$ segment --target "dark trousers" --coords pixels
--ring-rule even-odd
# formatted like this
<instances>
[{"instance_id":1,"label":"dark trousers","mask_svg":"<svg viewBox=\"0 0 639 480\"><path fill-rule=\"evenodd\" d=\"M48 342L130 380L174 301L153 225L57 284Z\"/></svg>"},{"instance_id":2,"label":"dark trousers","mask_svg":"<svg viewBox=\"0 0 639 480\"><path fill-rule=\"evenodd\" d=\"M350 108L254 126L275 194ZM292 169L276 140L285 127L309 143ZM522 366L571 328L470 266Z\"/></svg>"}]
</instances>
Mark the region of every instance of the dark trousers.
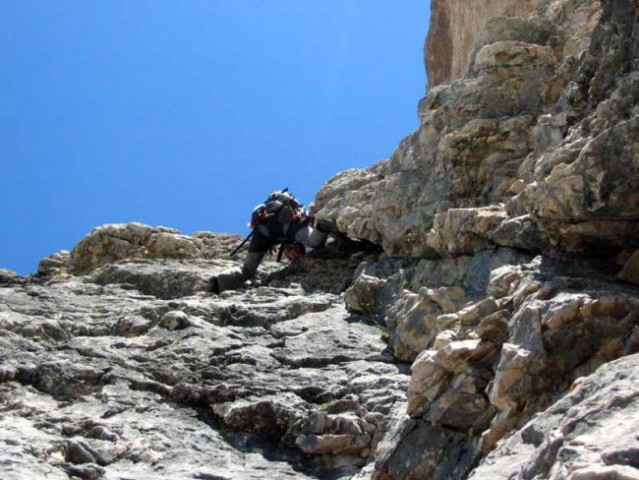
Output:
<instances>
[{"instance_id":1,"label":"dark trousers","mask_svg":"<svg viewBox=\"0 0 639 480\"><path fill-rule=\"evenodd\" d=\"M270 249L284 241L288 240L297 241L309 248L319 248L325 244L327 235L314 228L307 222L283 224L277 223L259 225L255 230L249 244L247 256L242 267L237 267L222 272L216 276L220 292L225 290L239 288L245 281L254 277L264 256Z\"/></svg>"}]
</instances>

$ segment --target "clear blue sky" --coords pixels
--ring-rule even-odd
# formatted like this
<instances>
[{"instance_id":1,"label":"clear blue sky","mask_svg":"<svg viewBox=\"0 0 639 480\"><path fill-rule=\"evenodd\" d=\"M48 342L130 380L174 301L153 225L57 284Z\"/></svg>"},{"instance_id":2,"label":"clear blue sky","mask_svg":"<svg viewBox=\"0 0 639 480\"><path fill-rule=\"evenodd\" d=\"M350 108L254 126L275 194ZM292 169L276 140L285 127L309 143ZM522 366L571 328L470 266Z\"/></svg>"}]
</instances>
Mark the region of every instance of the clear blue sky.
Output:
<instances>
[{"instance_id":1,"label":"clear blue sky","mask_svg":"<svg viewBox=\"0 0 639 480\"><path fill-rule=\"evenodd\" d=\"M177 228L187 235L200 230L246 234L250 211L270 190L288 186L301 201L309 203L321 185L339 171L354 167L367 167L391 155L401 139L417 128L416 108L427 87L422 54L430 16L429 0L304 0L0 0L0 266L25 274L35 272L40 259L62 249L69 250L94 228L102 224L134 221Z\"/></svg>"}]
</instances>

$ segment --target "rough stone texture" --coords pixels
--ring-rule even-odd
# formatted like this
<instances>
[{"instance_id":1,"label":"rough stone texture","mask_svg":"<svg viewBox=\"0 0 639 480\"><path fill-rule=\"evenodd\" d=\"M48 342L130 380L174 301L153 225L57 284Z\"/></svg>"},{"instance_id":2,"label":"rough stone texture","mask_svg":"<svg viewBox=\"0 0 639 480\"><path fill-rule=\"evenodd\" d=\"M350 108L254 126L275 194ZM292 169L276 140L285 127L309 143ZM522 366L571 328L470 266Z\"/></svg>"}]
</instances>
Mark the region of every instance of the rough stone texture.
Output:
<instances>
[{"instance_id":1,"label":"rough stone texture","mask_svg":"<svg viewBox=\"0 0 639 480\"><path fill-rule=\"evenodd\" d=\"M564 250L584 252L593 251L610 255L619 250L636 247L639 213L638 180L639 158L637 102L639 98L639 74L636 70L639 56L636 3L629 1L604 2L602 20L593 33L591 46L562 96L557 113L545 118L540 127L538 147L524 170L531 181L523 193L523 201L541 230L550 238L553 245Z\"/></svg>"},{"instance_id":2,"label":"rough stone texture","mask_svg":"<svg viewBox=\"0 0 639 480\"><path fill-rule=\"evenodd\" d=\"M38 275L46 277L62 277L69 274L68 273L70 257L70 251L62 250L42 259L39 263L38 268Z\"/></svg>"},{"instance_id":3,"label":"rough stone texture","mask_svg":"<svg viewBox=\"0 0 639 480\"><path fill-rule=\"evenodd\" d=\"M157 258L188 259L221 257L230 252L235 244L239 244L241 239L238 235L224 234L213 234L206 232L200 232L190 236L183 235L177 230L165 227L152 227L137 223L103 225L97 228L79 242L71 252L68 261L68 267L71 272L77 274L85 274L103 265L112 264L120 260L138 258Z\"/></svg>"},{"instance_id":4,"label":"rough stone texture","mask_svg":"<svg viewBox=\"0 0 639 480\"><path fill-rule=\"evenodd\" d=\"M465 77L471 64L478 45L485 45L501 40L516 40L539 44L552 43L560 56L570 56L578 54L588 47L590 34L599 19L601 11L597 1L572 0L434 0L431 4L431 24L425 46L424 55L430 89L442 84L448 84Z\"/></svg>"},{"instance_id":5,"label":"rough stone texture","mask_svg":"<svg viewBox=\"0 0 639 480\"><path fill-rule=\"evenodd\" d=\"M50 478L168 478L264 478L264 471L272 478L329 478L358 471L387 427L388 412L404 404L408 371L389 354L380 328L365 318L346 311L337 295L317 289L315 294L294 281L314 276L266 261L262 286L216 296L201 291L206 277L227 266L228 260L131 259L101 266L89 276L27 279L5 273L0 288L0 393L2 458L0 475L3 479ZM328 250L322 260L347 273L347 260L331 257ZM219 238L215 249L224 250L226 238Z\"/></svg>"},{"instance_id":6,"label":"rough stone texture","mask_svg":"<svg viewBox=\"0 0 639 480\"><path fill-rule=\"evenodd\" d=\"M431 5L431 25L425 47L425 62L430 88L444 83L448 83L465 76L473 48L487 20L502 15L516 15L521 16L532 12L532 2L525 0L432 0Z\"/></svg>"},{"instance_id":7,"label":"rough stone texture","mask_svg":"<svg viewBox=\"0 0 639 480\"><path fill-rule=\"evenodd\" d=\"M437 252L443 255L458 255L469 254L496 247L491 239L492 233L500 223L507 218L507 213L500 207L487 207L475 209L450 209L445 212L435 216L432 229L427 238L427 244Z\"/></svg>"},{"instance_id":8,"label":"rough stone texture","mask_svg":"<svg viewBox=\"0 0 639 480\"><path fill-rule=\"evenodd\" d=\"M134 224L99 227L72 250L42 259L38 275L28 278L0 269L0 477L5 478L202 478L206 479L295 478L378 480L507 478L568 480L637 478L636 354L639 350L638 230L639 152L639 4L634 0L539 0L524 2L488 2L460 1L434 3L434 18L447 14L443 31L449 34L442 65L465 65L451 84L433 86L419 105L420 128L401 142L393 156L367 169L345 171L325 183L315 198L319 216L331 218L354 240L334 241L291 267L266 260L257 278L241 289L213 297L203 291L208 276L241 260L227 258L240 237L205 233L187 236L171 229ZM474 8L465 43L451 43Z\"/></svg>"},{"instance_id":9,"label":"rough stone texture","mask_svg":"<svg viewBox=\"0 0 639 480\"><path fill-rule=\"evenodd\" d=\"M510 262L491 264L482 263L490 272L482 294L462 286L463 277L453 275L445 279L436 273L436 264L451 265L449 259L429 261L428 275L418 275L417 271L403 272L404 278L413 277L411 287L435 280L440 286L438 292L424 286L416 293L402 291L384 313L389 329L389 343L400 358L414 358L407 394L407 415L398 421L406 428L397 430L389 440L394 447L379 447L371 470L357 478L392 479L415 478L466 478L476 463L503 438L548 407L580 377L591 373L612 360L639 351L639 298L636 289L617 282L614 274L601 263L580 260L538 257L527 263L524 258L510 255ZM625 414L634 426L627 431L638 428L630 408ZM584 464L582 473L596 470L598 465ZM432 444L420 435L434 436L438 440ZM412 353L407 353L406 345L413 345ZM513 478L534 478L532 474ZM451 461L448 455L455 455L456 461Z\"/></svg>"},{"instance_id":10,"label":"rough stone texture","mask_svg":"<svg viewBox=\"0 0 639 480\"><path fill-rule=\"evenodd\" d=\"M531 478L583 480L588 479L639 479L639 444L635 420L639 412L639 355L632 355L603 366L590 376L579 379L568 393L551 407L534 418L515 434L501 443L469 477L474 480L487 479L524 479Z\"/></svg>"},{"instance_id":11,"label":"rough stone texture","mask_svg":"<svg viewBox=\"0 0 639 480\"><path fill-rule=\"evenodd\" d=\"M537 127L538 119L553 111L580 67L578 56L590 43L590 34L599 16L598 2L591 0L577 6L570 2L539 2L530 18L502 17L486 22L493 16L507 12L523 14L533 9L529 2L441 2L433 7L433 19L446 9L460 9L459 19L471 16L479 25L475 31L465 22L456 23L454 28L473 36L473 45L462 49L467 60L468 78L460 78L449 85L432 86L419 106L420 128L404 140L390 158L364 170L349 170L328 181L318 193L315 203L319 214L336 220L340 228L350 236L381 244L388 253L422 257L432 253L427 239L435 217L453 208L474 208L509 202L524 189L521 184L527 166L534 162L530 157L544 140L555 141L564 134L554 129ZM590 30L580 24L579 42L567 46L568 39L576 33L574 21L585 16ZM531 213L532 189L526 206L522 201L520 216ZM623 127L614 139L631 138L632 131ZM510 245L539 248L540 242L536 240ZM434 36L439 24L434 23ZM536 198L543 198L545 191Z\"/></svg>"},{"instance_id":12,"label":"rough stone texture","mask_svg":"<svg viewBox=\"0 0 639 480\"><path fill-rule=\"evenodd\" d=\"M469 432L460 450L473 459L453 478L465 478L473 463L536 414L552 405L579 376L590 374L605 363L637 351L638 293L630 284L637 283L637 158L637 67L639 5L635 2L619 0L606 2L538 1L530 18L504 17L490 18L468 54L467 76L448 85L434 86L420 104L421 128L402 143L392 158L361 173L349 172L350 183L364 182L359 191L346 193L337 204L327 187L317 195L323 212L340 220L343 209L358 220L351 233L382 242L386 251L426 258L387 276L375 275L375 267L369 264L348 294L352 306L364 295L367 309L386 320L390 347L401 359L414 360L408 394L408 418L450 432ZM378 452L378 460L361 478L446 478L436 466L425 466L403 441L412 434L398 432L393 453ZM532 466L515 478L544 478L556 468L556 478L635 478L634 464L619 467L589 459L567 471L558 465L564 460L542 453L544 460L526 459ZM477 275L477 265L486 265L487 252L502 252L501 246L541 255L535 258L511 255L508 261L490 265L486 275ZM460 290L456 301L436 301L432 294L443 288ZM400 177L410 198L391 200L393 180ZM446 464L437 446L429 446L430 456ZM366 208L356 206L360 191L366 191ZM421 178L421 187L414 185L406 172ZM386 229L386 214L400 219ZM541 461L548 461L547 471L534 470ZM625 417L634 418L631 407Z\"/></svg>"},{"instance_id":13,"label":"rough stone texture","mask_svg":"<svg viewBox=\"0 0 639 480\"><path fill-rule=\"evenodd\" d=\"M615 275L590 262L574 263L535 259L498 247L464 256L417 262L380 256L364 243L332 243L325 250L309 254L306 267L293 268L267 261L262 268L261 285L213 296L202 291L207 275L229 266L230 260L125 259L94 269L89 276L72 276L60 269L57 276L24 278L5 270L0 278L0 400L2 431L1 478L176 478L264 478L264 473L279 478L337 478L349 474L361 479L464 478L500 438L548 406L579 377L620 356L639 351L639 301L633 288L615 282ZM332 288L349 273L357 276L346 296L351 313L345 309L341 296L313 277L330 277ZM580 466L583 476L602 468L595 463ZM604 465L624 474L629 468ZM410 373L403 361L414 361Z\"/></svg>"},{"instance_id":14,"label":"rough stone texture","mask_svg":"<svg viewBox=\"0 0 639 480\"><path fill-rule=\"evenodd\" d=\"M631 119L622 119L590 138L585 139L583 146L575 151L572 159L555 165L548 174L529 186L526 191L529 207L539 226L552 240L554 244L565 250L581 251L596 248L628 248L637 246L637 221L639 217L639 185L637 176L632 174L639 170L639 142L639 118L635 116ZM621 85L619 95L632 95L635 102L639 99L639 75L634 75ZM609 162L607 157L614 153L615 159L614 166ZM634 83L632 90L626 89L628 82ZM545 162L543 155L539 162Z\"/></svg>"}]
</instances>

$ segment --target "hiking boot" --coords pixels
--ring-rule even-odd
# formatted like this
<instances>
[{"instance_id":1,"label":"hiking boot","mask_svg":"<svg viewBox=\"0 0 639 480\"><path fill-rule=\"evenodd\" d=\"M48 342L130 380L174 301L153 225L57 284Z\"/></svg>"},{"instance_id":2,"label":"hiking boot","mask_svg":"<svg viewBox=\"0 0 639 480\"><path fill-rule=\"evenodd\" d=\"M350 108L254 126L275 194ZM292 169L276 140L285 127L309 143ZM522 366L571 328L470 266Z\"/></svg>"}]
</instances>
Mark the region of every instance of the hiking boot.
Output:
<instances>
[{"instance_id":1,"label":"hiking boot","mask_svg":"<svg viewBox=\"0 0 639 480\"><path fill-rule=\"evenodd\" d=\"M219 284L218 280L216 276L214 276L209 279L209 286L208 291L212 293L218 294L220 293Z\"/></svg>"},{"instance_id":2,"label":"hiking boot","mask_svg":"<svg viewBox=\"0 0 639 480\"><path fill-rule=\"evenodd\" d=\"M340 231L337 226L335 220L325 218L321 218L316 220L316 228L321 232L328 235L328 234L333 235L340 237L344 237L346 235Z\"/></svg>"}]
</instances>

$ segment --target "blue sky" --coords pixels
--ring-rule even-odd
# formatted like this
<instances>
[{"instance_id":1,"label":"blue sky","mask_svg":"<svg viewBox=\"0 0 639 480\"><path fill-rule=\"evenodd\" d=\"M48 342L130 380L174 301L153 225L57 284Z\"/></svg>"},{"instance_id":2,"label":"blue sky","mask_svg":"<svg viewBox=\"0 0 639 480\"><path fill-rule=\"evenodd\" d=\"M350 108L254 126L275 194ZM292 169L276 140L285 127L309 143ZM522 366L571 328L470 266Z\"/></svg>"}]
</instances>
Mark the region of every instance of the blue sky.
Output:
<instances>
[{"instance_id":1,"label":"blue sky","mask_svg":"<svg viewBox=\"0 0 639 480\"><path fill-rule=\"evenodd\" d=\"M351 167L366 167L391 155L401 139L417 128L416 107L427 86L422 53L430 15L429 0L316 0L1 0L0 5L0 224L0 266L25 274L35 272L40 259L62 249L69 250L92 229L102 224L134 221L176 228L187 234L202 230L246 234L251 210L272 190L288 186L303 203L310 203L320 186L338 172Z\"/></svg>"}]
</instances>

